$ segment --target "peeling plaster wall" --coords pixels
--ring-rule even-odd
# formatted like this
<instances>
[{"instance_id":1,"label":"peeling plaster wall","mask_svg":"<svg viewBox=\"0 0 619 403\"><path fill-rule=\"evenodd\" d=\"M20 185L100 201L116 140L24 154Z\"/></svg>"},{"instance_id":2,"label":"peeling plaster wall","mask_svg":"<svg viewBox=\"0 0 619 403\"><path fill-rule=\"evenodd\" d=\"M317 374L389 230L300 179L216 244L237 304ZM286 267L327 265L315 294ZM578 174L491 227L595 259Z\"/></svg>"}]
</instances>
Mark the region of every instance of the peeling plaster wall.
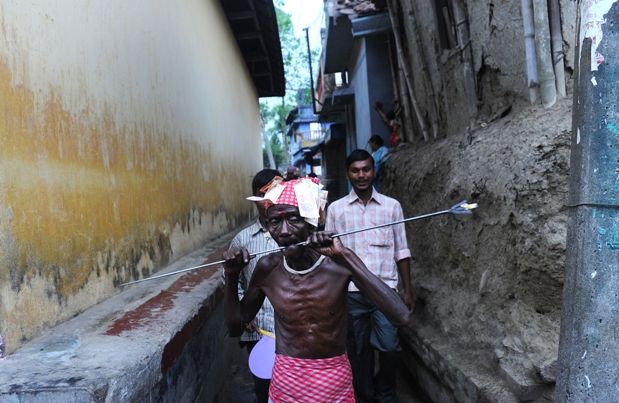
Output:
<instances>
[{"instance_id":1,"label":"peeling plaster wall","mask_svg":"<svg viewBox=\"0 0 619 403\"><path fill-rule=\"evenodd\" d=\"M528 97L528 89L526 85L526 73L523 24L521 13L521 2L512 0L493 0L481 2L467 2L474 63L474 69L478 76L478 91L481 84L483 90L483 69L492 76L492 82L493 88L487 90L492 92L493 96L500 96L502 92L511 92L524 98ZM492 95L487 93L487 97Z\"/></svg>"},{"instance_id":2,"label":"peeling plaster wall","mask_svg":"<svg viewBox=\"0 0 619 403\"><path fill-rule=\"evenodd\" d=\"M528 99L524 45L524 39L520 0L489 0L483 1L459 0L465 4L468 16L474 68L480 111L482 120L491 117L504 107L513 103L514 98ZM442 135L455 133L465 128L469 123L461 57L459 49L442 49L440 42L434 1L423 0L415 2L401 1L407 46L410 54L409 62L413 67L413 78L415 90L423 113L430 124L435 109ZM560 0L566 68L572 70L574 63L576 4L570 0Z\"/></svg>"},{"instance_id":3,"label":"peeling plaster wall","mask_svg":"<svg viewBox=\"0 0 619 403\"><path fill-rule=\"evenodd\" d=\"M60 0L7 0L0 2L0 330L10 352L42 330L77 313L116 292L115 284L142 277L247 219L252 207L244 201L252 174L261 167L261 155L257 95L219 5L215 0L185 0L178 2L158 0L68 2Z\"/></svg>"}]
</instances>

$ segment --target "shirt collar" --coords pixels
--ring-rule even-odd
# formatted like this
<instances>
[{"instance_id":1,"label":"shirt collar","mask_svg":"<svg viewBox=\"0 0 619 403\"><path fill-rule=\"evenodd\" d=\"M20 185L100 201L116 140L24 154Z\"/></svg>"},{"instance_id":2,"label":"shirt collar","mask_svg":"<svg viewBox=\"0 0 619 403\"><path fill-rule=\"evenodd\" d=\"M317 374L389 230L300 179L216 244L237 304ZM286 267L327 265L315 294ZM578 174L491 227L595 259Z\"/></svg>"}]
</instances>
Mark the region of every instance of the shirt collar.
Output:
<instances>
[{"instance_id":1,"label":"shirt collar","mask_svg":"<svg viewBox=\"0 0 619 403\"><path fill-rule=\"evenodd\" d=\"M379 193L372 187L372 194L369 201L373 201L379 204L383 204L383 197L384 196ZM359 197L356 193L354 189L351 189L351 190L348 196L348 203L351 204L357 201L357 200L361 201Z\"/></svg>"},{"instance_id":2,"label":"shirt collar","mask_svg":"<svg viewBox=\"0 0 619 403\"><path fill-rule=\"evenodd\" d=\"M258 218L255 222L251 227L251 235L253 236L257 235L261 233L268 233L266 229L263 227L262 226Z\"/></svg>"}]
</instances>

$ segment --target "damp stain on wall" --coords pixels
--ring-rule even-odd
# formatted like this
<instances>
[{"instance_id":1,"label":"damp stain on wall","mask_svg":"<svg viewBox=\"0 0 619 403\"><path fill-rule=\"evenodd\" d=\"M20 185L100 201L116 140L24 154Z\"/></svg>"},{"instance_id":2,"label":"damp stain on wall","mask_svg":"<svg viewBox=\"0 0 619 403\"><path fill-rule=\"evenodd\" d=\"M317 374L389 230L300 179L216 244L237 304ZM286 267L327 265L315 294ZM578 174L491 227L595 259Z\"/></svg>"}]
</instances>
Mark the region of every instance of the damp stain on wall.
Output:
<instances>
[{"instance_id":1,"label":"damp stain on wall","mask_svg":"<svg viewBox=\"0 0 619 403\"><path fill-rule=\"evenodd\" d=\"M110 111L95 116L86 104L80 114L70 113L62 107L61 91L51 89L42 110L36 105L35 96L28 88L13 85L10 69L5 62L0 62L0 328L10 351L46 327L65 319L112 294L118 283L146 276L172 259L238 224L250 214L251 206L241 197L247 193L250 170L237 168L234 158L214 154L211 150L183 133L162 132L156 124L140 123L130 127L119 125Z\"/></svg>"}]
</instances>

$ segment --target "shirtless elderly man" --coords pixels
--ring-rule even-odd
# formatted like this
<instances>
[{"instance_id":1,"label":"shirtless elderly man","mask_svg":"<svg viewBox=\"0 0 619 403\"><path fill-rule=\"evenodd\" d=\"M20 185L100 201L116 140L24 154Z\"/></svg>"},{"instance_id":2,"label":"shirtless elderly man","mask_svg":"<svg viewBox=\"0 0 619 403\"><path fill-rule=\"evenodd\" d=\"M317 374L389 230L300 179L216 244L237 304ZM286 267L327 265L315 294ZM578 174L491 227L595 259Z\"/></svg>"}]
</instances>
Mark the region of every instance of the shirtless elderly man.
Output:
<instances>
[{"instance_id":1,"label":"shirtless elderly man","mask_svg":"<svg viewBox=\"0 0 619 403\"><path fill-rule=\"evenodd\" d=\"M262 257L258 262L243 300L238 299L237 286L240 272L250 259L246 249L230 250L224 254L226 261L224 265L226 277L225 314L227 325L231 335L236 336L242 332L244 325L253 319L266 297L271 301L275 311L276 357L269 393L272 402L354 402L351 368L346 353L347 310L346 301L348 285L351 280L396 326L404 326L410 321L410 312L397 294L382 281L370 272L356 255L328 232L314 232L321 202L315 179L304 178L287 182L275 182L266 191L265 198L274 203L267 209L267 229L276 242L287 249ZM295 245L307 240L309 245Z\"/></svg>"}]
</instances>

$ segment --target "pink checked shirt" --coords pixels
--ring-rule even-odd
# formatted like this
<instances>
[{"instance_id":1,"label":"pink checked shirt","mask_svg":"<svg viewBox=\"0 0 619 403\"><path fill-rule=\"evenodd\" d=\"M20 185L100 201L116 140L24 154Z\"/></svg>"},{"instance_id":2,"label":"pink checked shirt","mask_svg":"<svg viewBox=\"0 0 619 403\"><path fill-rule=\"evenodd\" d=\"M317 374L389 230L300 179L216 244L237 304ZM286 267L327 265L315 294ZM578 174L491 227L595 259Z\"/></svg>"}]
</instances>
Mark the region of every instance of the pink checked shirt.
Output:
<instances>
[{"instance_id":1,"label":"pink checked shirt","mask_svg":"<svg viewBox=\"0 0 619 403\"><path fill-rule=\"evenodd\" d=\"M411 256L407 242L404 223L391 226L362 232L341 237L342 243L356 253L372 273L376 275L390 287L396 289L398 282L398 275L396 262ZM374 190L370 201L365 206L353 190L348 195L332 203L327 210L326 230L338 233L387 223L404 219L401 205L397 200L381 194ZM349 291L359 291L352 282L349 286Z\"/></svg>"}]
</instances>

